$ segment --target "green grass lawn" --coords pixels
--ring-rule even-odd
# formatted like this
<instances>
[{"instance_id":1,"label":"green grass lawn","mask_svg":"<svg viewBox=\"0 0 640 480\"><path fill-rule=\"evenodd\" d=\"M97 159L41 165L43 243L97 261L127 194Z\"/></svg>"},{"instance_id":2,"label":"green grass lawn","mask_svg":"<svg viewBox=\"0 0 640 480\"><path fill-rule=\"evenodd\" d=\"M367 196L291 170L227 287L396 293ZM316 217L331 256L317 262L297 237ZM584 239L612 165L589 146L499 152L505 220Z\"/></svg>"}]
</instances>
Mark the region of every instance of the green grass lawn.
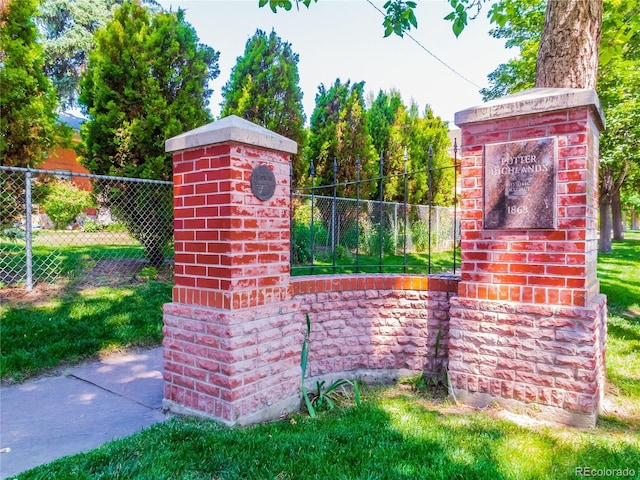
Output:
<instances>
[{"instance_id":1,"label":"green grass lawn","mask_svg":"<svg viewBox=\"0 0 640 480\"><path fill-rule=\"evenodd\" d=\"M310 265L293 265L291 274L295 276L302 275L337 274L358 273L385 273L389 274L400 273L427 274L429 270L429 253L408 253L405 260L404 255L383 255L382 262L379 256L357 255L357 265L355 255L336 259L335 272L333 265L333 259L328 257L318 259L314 261L313 269ZM454 272L454 253L452 249L447 251L432 252L431 259L431 273ZM460 252L458 248L455 258L455 269L459 272L460 264Z\"/></svg>"},{"instance_id":2,"label":"green grass lawn","mask_svg":"<svg viewBox=\"0 0 640 480\"><path fill-rule=\"evenodd\" d=\"M209 421L184 418L175 418L127 438L109 443L90 452L65 458L22 474L19 479L329 479L572 479L586 477L585 472L610 471L599 478L622 478L618 473L633 471L636 479L640 473L640 233L627 233L627 241L614 243L614 254L600 256L599 269L603 292L609 296L610 308L609 339L607 355L609 381L612 387L607 397L622 406L620 412L610 412L600 418L596 429L582 430L539 425L521 426L502 418L499 408L481 412L440 399L433 399L402 386L364 388L361 406L333 410L313 419L303 415L294 415L283 421L245 428L228 429Z\"/></svg>"},{"instance_id":3,"label":"green grass lawn","mask_svg":"<svg viewBox=\"0 0 640 480\"><path fill-rule=\"evenodd\" d=\"M601 292L607 295L609 308L607 352L607 376L610 383L612 399L628 407L636 417L640 418L640 232L626 232L624 241L614 242L612 253L599 255L598 275L601 283Z\"/></svg>"},{"instance_id":4,"label":"green grass lawn","mask_svg":"<svg viewBox=\"0 0 640 480\"><path fill-rule=\"evenodd\" d=\"M171 284L155 282L145 282L137 285L116 288L102 287L64 294L40 304L26 304L6 303L0 306L0 337L2 341L0 360L0 372L3 381L18 381L66 363L76 363L84 359L99 354L134 346L157 345L162 339L162 304L171 301Z\"/></svg>"},{"instance_id":5,"label":"green grass lawn","mask_svg":"<svg viewBox=\"0 0 640 480\"><path fill-rule=\"evenodd\" d=\"M366 401L359 406L326 413L315 419L297 414L284 421L245 428L228 429L204 420L176 418L125 439L113 442L90 452L65 458L22 474L20 479L272 479L515 479L574 479L577 467L600 469L630 468L640 474L640 437L637 430L624 432L616 428L587 431L545 427L526 428L485 413L450 413L443 404L437 408L414 393L398 389L369 388L364 391Z\"/></svg>"}]
</instances>

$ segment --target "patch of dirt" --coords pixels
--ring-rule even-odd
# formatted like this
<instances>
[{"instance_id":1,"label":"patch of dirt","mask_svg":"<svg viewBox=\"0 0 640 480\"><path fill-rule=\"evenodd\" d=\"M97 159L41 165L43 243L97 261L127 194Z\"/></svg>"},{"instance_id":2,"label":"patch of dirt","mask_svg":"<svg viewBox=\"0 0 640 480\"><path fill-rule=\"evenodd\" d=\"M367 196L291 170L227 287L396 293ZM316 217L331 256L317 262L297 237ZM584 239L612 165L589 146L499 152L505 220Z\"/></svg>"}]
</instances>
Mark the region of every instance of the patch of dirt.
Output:
<instances>
[{"instance_id":1,"label":"patch of dirt","mask_svg":"<svg viewBox=\"0 0 640 480\"><path fill-rule=\"evenodd\" d=\"M40 305L49 301L53 298L71 296L76 292L92 288L107 287L115 288L143 283L149 278L141 275L144 268L149 267L148 261L144 259L103 259L98 261L89 263L78 277L72 279L66 278L60 279L54 283L36 283L31 292L27 292L24 286L0 288L0 305L7 303L18 306ZM173 262L163 264L158 270L154 280L164 282L173 282Z\"/></svg>"},{"instance_id":2,"label":"patch of dirt","mask_svg":"<svg viewBox=\"0 0 640 480\"><path fill-rule=\"evenodd\" d=\"M55 284L43 283L37 283L34 287L31 292L27 292L25 286L11 287L7 287L0 289L0 304L9 303L19 306L24 305L37 305L45 303L52 298L63 295L70 282L66 279L60 281Z\"/></svg>"},{"instance_id":3,"label":"patch of dirt","mask_svg":"<svg viewBox=\"0 0 640 480\"><path fill-rule=\"evenodd\" d=\"M86 268L75 283L76 288L80 290L93 287L119 287L134 284L140 281L139 276L142 269L148 266L148 262L144 259L104 259L98 261L90 268Z\"/></svg>"}]
</instances>

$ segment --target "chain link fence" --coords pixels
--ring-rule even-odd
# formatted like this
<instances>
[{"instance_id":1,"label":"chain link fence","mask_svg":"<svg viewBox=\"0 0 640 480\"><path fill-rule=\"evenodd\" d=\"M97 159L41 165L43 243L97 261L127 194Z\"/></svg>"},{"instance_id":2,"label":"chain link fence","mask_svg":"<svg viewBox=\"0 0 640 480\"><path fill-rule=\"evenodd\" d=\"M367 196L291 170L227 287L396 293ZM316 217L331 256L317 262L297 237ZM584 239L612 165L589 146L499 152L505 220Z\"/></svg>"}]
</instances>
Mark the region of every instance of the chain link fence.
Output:
<instances>
[{"instance_id":1,"label":"chain link fence","mask_svg":"<svg viewBox=\"0 0 640 480\"><path fill-rule=\"evenodd\" d=\"M50 171L0 166L0 288L31 291L36 285L56 284L63 285L73 281L84 286L100 286L126 283L141 275L152 277L171 270L169 259L173 257L173 195L171 182L80 174L64 171Z\"/></svg>"}]
</instances>

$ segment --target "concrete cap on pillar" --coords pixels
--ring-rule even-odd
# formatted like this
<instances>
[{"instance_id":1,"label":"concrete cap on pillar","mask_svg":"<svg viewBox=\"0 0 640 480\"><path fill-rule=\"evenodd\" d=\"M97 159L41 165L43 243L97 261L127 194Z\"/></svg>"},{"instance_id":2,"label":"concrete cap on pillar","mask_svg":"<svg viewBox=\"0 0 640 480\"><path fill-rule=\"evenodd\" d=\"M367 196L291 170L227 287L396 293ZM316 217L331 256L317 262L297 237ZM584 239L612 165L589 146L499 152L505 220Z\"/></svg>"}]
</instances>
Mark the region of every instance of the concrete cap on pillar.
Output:
<instances>
[{"instance_id":1,"label":"concrete cap on pillar","mask_svg":"<svg viewBox=\"0 0 640 480\"><path fill-rule=\"evenodd\" d=\"M470 123L480 122L510 117L550 112L588 106L592 109L598 130L604 130L605 120L599 99L595 90L589 89L554 88L531 88L518 93L498 98L477 106L456 113L454 123L459 126Z\"/></svg>"},{"instance_id":2,"label":"concrete cap on pillar","mask_svg":"<svg viewBox=\"0 0 640 480\"><path fill-rule=\"evenodd\" d=\"M167 140L165 144L165 152L171 152L231 141L269 149L292 154L297 153L297 143L292 140L246 120L234 115L219 120L197 128Z\"/></svg>"}]
</instances>

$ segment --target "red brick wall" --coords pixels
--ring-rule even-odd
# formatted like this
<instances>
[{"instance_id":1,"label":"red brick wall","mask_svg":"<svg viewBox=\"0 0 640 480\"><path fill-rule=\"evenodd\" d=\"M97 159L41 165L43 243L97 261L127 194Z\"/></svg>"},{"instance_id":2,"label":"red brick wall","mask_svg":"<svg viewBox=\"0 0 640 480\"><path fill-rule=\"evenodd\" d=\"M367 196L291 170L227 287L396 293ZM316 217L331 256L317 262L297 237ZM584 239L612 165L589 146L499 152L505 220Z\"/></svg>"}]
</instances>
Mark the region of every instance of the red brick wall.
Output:
<instances>
[{"instance_id":1,"label":"red brick wall","mask_svg":"<svg viewBox=\"0 0 640 480\"><path fill-rule=\"evenodd\" d=\"M462 131L462 190L461 194L462 248L462 281L460 285L460 295L469 298L571 306L587 306L600 290L596 275L597 249L597 147L598 131L594 126L591 111L586 108L464 125ZM557 230L525 231L503 230L483 230L483 151L485 143L519 140L557 135L558 141L558 167L557 184L558 206L558 226Z\"/></svg>"},{"instance_id":2,"label":"red brick wall","mask_svg":"<svg viewBox=\"0 0 640 480\"><path fill-rule=\"evenodd\" d=\"M449 339L449 374L455 394L468 404L485 405L493 401L521 409L535 403L533 411L547 418L564 423L589 426L594 424L604 385L604 365L606 330L606 299L600 294L596 273L597 251L597 195L598 143L597 112L589 106L462 124L461 279L458 296L451 299ZM557 230L483 230L483 154L485 144L538 138L556 136L558 148L557 181Z\"/></svg>"},{"instance_id":3,"label":"red brick wall","mask_svg":"<svg viewBox=\"0 0 640 480\"><path fill-rule=\"evenodd\" d=\"M218 308L233 309L253 307L290 298L289 273L290 260L289 231L290 200L289 191L289 156L285 154L232 142L226 142L216 145L174 152L175 274L174 301ZM251 193L249 182L252 169L259 164L268 164L276 177L277 186L274 196L267 202L260 201Z\"/></svg>"}]
</instances>

